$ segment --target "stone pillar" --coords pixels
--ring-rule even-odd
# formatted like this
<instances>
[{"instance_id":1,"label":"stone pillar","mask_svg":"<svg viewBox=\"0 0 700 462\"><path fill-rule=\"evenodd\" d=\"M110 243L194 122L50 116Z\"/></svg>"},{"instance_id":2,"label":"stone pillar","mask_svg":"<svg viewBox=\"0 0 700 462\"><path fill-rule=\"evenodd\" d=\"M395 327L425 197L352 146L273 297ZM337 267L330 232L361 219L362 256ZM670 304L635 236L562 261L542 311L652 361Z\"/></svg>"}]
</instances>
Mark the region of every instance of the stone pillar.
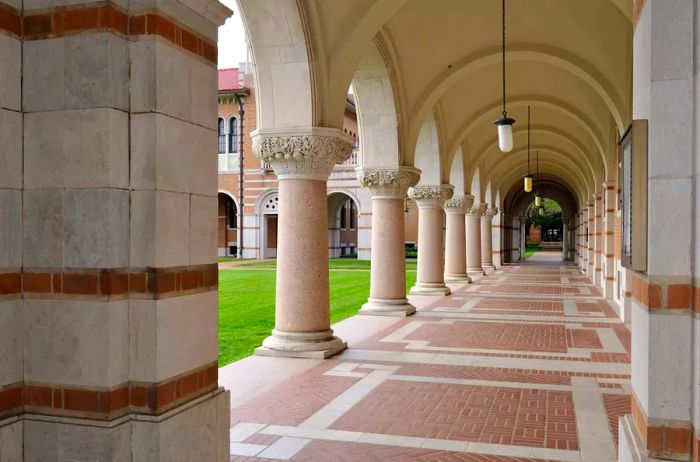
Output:
<instances>
[{"instance_id":1,"label":"stone pillar","mask_svg":"<svg viewBox=\"0 0 700 462\"><path fill-rule=\"evenodd\" d=\"M330 324L329 287L327 236L327 179L335 165L347 159L351 153L351 139L337 129L312 127L303 129L258 129L252 133L253 149L257 157L272 166L279 180L279 199L275 326L271 334L255 352L259 355L326 358L346 348L346 343L334 336Z\"/></svg>"},{"instance_id":2,"label":"stone pillar","mask_svg":"<svg viewBox=\"0 0 700 462\"><path fill-rule=\"evenodd\" d=\"M481 253L482 267L484 271L494 271L495 267L493 263L492 244L493 237L492 234L492 219L498 212L498 207L492 207L485 210L481 217L480 229L481 237Z\"/></svg>"},{"instance_id":3,"label":"stone pillar","mask_svg":"<svg viewBox=\"0 0 700 462\"><path fill-rule=\"evenodd\" d=\"M467 262L465 211L473 204L474 196L468 195L455 197L446 201L444 207L446 215L446 238L445 261L445 281L462 281L471 282L471 278L467 274L466 266Z\"/></svg>"},{"instance_id":4,"label":"stone pillar","mask_svg":"<svg viewBox=\"0 0 700 462\"><path fill-rule=\"evenodd\" d=\"M232 12L215 1L180 1L175 9L156 1L105 3L67 1L29 4L13 0L0 6L0 211L0 461L114 461L229 460L229 394L218 386L217 303L217 196L216 133L217 29Z\"/></svg>"},{"instance_id":5,"label":"stone pillar","mask_svg":"<svg viewBox=\"0 0 700 462\"><path fill-rule=\"evenodd\" d=\"M697 192L700 185L697 173L698 135L697 115L700 110L697 91L700 69L693 58L700 53L700 38L697 27L697 1L646 0L639 10L633 40L633 120L649 120L647 164L647 242L647 262L642 271L630 271L632 302L631 382L632 388L632 415L624 417L620 426L620 460L647 460L651 457L661 460L696 461L700 459L700 401L700 317L698 313L700 268L697 263L700 247L699 221Z\"/></svg>"},{"instance_id":6,"label":"stone pillar","mask_svg":"<svg viewBox=\"0 0 700 462\"><path fill-rule=\"evenodd\" d=\"M360 314L406 316L415 313L415 307L408 303L406 296L404 201L408 188L416 185L420 176L420 170L411 167L385 168L375 168L368 167L357 169L358 180L363 187L368 188L372 197L371 277L369 299L360 310Z\"/></svg>"},{"instance_id":7,"label":"stone pillar","mask_svg":"<svg viewBox=\"0 0 700 462\"><path fill-rule=\"evenodd\" d=\"M451 185L427 186L420 185L409 189L409 196L417 202L419 216L418 245L418 267L416 284L409 293L419 295L449 295L451 290L444 284L444 242L443 229L444 215L443 206L446 200L452 197L453 189Z\"/></svg>"},{"instance_id":8,"label":"stone pillar","mask_svg":"<svg viewBox=\"0 0 700 462\"><path fill-rule=\"evenodd\" d=\"M614 233L616 189L615 182L604 184L604 189L605 199L603 207L604 213L602 236L603 243L602 247L603 253L603 274L602 278L603 286L603 294L606 299L614 299L615 275L614 244Z\"/></svg>"},{"instance_id":9,"label":"stone pillar","mask_svg":"<svg viewBox=\"0 0 700 462\"><path fill-rule=\"evenodd\" d=\"M586 208L584 208L579 212L578 217L579 224L578 231L578 238L579 260L579 267L585 275L587 268L587 258L588 254L587 247L587 237L586 233L587 229L587 223Z\"/></svg>"},{"instance_id":10,"label":"stone pillar","mask_svg":"<svg viewBox=\"0 0 700 462\"><path fill-rule=\"evenodd\" d=\"M492 262L496 270L503 265L503 251L502 246L504 233L505 218L503 213L499 211L494 216L492 223Z\"/></svg>"},{"instance_id":11,"label":"stone pillar","mask_svg":"<svg viewBox=\"0 0 700 462\"><path fill-rule=\"evenodd\" d=\"M487 204L481 203L479 204L473 204L466 212L467 254L467 271L469 274L484 275L485 273L482 263L481 222L481 217L487 208Z\"/></svg>"},{"instance_id":12,"label":"stone pillar","mask_svg":"<svg viewBox=\"0 0 700 462\"><path fill-rule=\"evenodd\" d=\"M594 254L593 277L593 281L594 285L601 287L603 282L602 276L603 246L603 197L601 192L594 195L593 207L594 205L593 240Z\"/></svg>"},{"instance_id":13,"label":"stone pillar","mask_svg":"<svg viewBox=\"0 0 700 462\"><path fill-rule=\"evenodd\" d=\"M587 204L586 211L586 252L587 256L586 269L586 273L595 285L594 275L595 271L595 201L591 201Z\"/></svg>"},{"instance_id":14,"label":"stone pillar","mask_svg":"<svg viewBox=\"0 0 700 462\"><path fill-rule=\"evenodd\" d=\"M526 225L527 227L527 217L522 217L518 217L519 231L519 236L518 234L519 242L520 253L519 260L521 261L525 261L525 255L527 240Z\"/></svg>"},{"instance_id":15,"label":"stone pillar","mask_svg":"<svg viewBox=\"0 0 700 462\"><path fill-rule=\"evenodd\" d=\"M562 228L563 232L562 239L562 252L561 256L562 260L569 260L569 244L568 242L570 234L569 227L569 217L562 217L562 222L563 224Z\"/></svg>"}]
</instances>

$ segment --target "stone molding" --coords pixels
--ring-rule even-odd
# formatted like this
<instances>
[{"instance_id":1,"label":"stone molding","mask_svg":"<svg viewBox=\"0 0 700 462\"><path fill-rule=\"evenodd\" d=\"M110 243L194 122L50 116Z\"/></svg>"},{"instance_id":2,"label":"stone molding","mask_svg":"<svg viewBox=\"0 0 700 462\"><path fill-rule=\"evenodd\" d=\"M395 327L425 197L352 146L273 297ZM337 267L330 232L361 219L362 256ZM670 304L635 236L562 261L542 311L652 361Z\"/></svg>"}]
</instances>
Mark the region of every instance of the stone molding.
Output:
<instances>
[{"instance_id":1,"label":"stone molding","mask_svg":"<svg viewBox=\"0 0 700 462\"><path fill-rule=\"evenodd\" d=\"M408 194L411 199L415 200L419 207L442 207L446 200L452 199L454 188L452 185L442 184L444 185L420 185L409 188Z\"/></svg>"},{"instance_id":2,"label":"stone molding","mask_svg":"<svg viewBox=\"0 0 700 462\"><path fill-rule=\"evenodd\" d=\"M473 204L466 212L466 216L473 217L481 217L487 209L488 205L485 203L480 203L478 204Z\"/></svg>"},{"instance_id":3,"label":"stone molding","mask_svg":"<svg viewBox=\"0 0 700 462\"><path fill-rule=\"evenodd\" d=\"M280 180L287 179L309 179L326 181L336 164L341 163L350 157L352 150L351 138L338 129L318 127L292 129L259 129L251 132L253 153L264 162L270 164Z\"/></svg>"},{"instance_id":4,"label":"stone molding","mask_svg":"<svg viewBox=\"0 0 700 462\"><path fill-rule=\"evenodd\" d=\"M361 186L368 189L372 197L379 197L403 199L406 195L409 188L414 187L419 181L421 172L418 168L402 166L396 168L360 167L356 168L357 178Z\"/></svg>"}]
</instances>

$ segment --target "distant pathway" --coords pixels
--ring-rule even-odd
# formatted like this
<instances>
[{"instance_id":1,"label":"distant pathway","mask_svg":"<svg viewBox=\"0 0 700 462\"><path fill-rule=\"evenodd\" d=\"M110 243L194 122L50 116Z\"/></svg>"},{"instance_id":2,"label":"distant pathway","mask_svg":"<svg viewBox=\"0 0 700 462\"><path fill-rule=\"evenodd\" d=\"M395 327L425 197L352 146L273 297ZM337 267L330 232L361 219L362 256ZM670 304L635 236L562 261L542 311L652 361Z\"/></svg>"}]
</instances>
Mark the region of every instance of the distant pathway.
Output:
<instances>
[{"instance_id":1,"label":"distant pathway","mask_svg":"<svg viewBox=\"0 0 700 462\"><path fill-rule=\"evenodd\" d=\"M573 461L599 462L616 461L617 421L622 414L629 413L630 331L578 268L558 262L560 252L539 252L525 264L504 267L433 302L411 317L399 320L340 355L287 380L232 410L231 461L295 460L312 461L463 461L474 462Z\"/></svg>"}]
</instances>

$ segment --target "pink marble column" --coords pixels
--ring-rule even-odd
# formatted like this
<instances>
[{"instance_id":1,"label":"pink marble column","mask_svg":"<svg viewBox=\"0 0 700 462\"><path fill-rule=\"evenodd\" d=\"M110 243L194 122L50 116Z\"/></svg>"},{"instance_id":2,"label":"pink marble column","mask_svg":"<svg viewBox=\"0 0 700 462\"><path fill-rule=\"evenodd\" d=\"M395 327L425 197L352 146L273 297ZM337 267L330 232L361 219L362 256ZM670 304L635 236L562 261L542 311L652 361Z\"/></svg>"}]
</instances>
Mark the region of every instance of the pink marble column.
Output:
<instances>
[{"instance_id":1,"label":"pink marble column","mask_svg":"<svg viewBox=\"0 0 700 462\"><path fill-rule=\"evenodd\" d=\"M466 248L466 234L465 213L467 208L471 207L474 198L471 194L464 196L457 196L445 202L444 208L446 215L446 237L445 260L445 268L444 279L447 281L458 281L471 282L471 278L467 275L466 266L467 253Z\"/></svg>"},{"instance_id":2,"label":"pink marble column","mask_svg":"<svg viewBox=\"0 0 700 462\"><path fill-rule=\"evenodd\" d=\"M486 210L487 204L486 203L475 204L467 210L465 215L467 244L467 272L470 274L484 275L485 273L482 264L481 231L481 217Z\"/></svg>"},{"instance_id":3,"label":"pink marble column","mask_svg":"<svg viewBox=\"0 0 700 462\"><path fill-rule=\"evenodd\" d=\"M415 285L409 293L419 295L450 295L450 289L444 284L444 245L443 226L444 216L443 205L452 195L453 188L449 185L440 185L438 186L417 186L409 190L409 196L416 201L419 212L418 247L418 263L417 280Z\"/></svg>"},{"instance_id":4,"label":"pink marble column","mask_svg":"<svg viewBox=\"0 0 700 462\"><path fill-rule=\"evenodd\" d=\"M420 175L420 170L410 167L403 167L388 169L367 167L357 169L358 180L362 186L368 188L372 197L371 266L370 294L368 300L360 310L360 314L406 316L415 313L415 307L409 303L406 296L404 201L407 190L418 182Z\"/></svg>"},{"instance_id":5,"label":"pink marble column","mask_svg":"<svg viewBox=\"0 0 700 462\"><path fill-rule=\"evenodd\" d=\"M350 139L337 129L313 128L278 130L256 130L252 135L254 153L265 162L271 164L279 180L279 201L275 325L271 336L266 338L255 353L259 355L299 357L326 358L346 348L346 343L334 336L330 324L327 234L327 179L334 166L349 157L352 145Z\"/></svg>"},{"instance_id":6,"label":"pink marble column","mask_svg":"<svg viewBox=\"0 0 700 462\"><path fill-rule=\"evenodd\" d=\"M493 263L492 246L492 222L494 215L498 213L498 208L492 207L485 210L481 217L481 252L482 268L486 271L494 271L495 267Z\"/></svg>"}]
</instances>

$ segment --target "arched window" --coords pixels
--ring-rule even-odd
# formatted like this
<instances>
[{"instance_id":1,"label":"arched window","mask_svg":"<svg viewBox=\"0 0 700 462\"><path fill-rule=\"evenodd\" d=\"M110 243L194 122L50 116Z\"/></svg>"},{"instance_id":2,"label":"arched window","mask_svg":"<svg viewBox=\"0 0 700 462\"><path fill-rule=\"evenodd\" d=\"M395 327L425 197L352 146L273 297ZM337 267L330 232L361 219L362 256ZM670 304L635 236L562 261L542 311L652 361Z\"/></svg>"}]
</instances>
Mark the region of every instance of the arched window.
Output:
<instances>
[{"instance_id":1,"label":"arched window","mask_svg":"<svg viewBox=\"0 0 700 462\"><path fill-rule=\"evenodd\" d=\"M229 138L229 153L237 153L239 148L238 131L238 122L236 117L232 117L229 121L229 130L228 134Z\"/></svg>"},{"instance_id":2,"label":"arched window","mask_svg":"<svg viewBox=\"0 0 700 462\"><path fill-rule=\"evenodd\" d=\"M218 122L218 153L226 153L226 145L225 126L224 119L219 117Z\"/></svg>"}]
</instances>

